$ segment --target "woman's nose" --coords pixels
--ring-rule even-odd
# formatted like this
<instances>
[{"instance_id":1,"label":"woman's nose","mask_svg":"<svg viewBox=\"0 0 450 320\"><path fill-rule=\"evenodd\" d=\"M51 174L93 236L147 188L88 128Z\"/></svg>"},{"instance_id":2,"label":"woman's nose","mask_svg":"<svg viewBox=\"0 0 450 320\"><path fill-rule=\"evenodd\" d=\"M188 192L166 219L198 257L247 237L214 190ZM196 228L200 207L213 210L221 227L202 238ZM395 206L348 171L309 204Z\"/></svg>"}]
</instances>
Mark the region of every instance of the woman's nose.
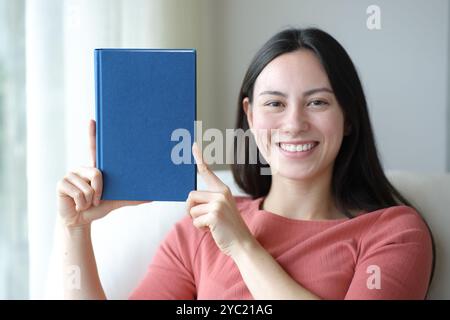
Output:
<instances>
[{"instance_id":1,"label":"woman's nose","mask_svg":"<svg viewBox=\"0 0 450 320\"><path fill-rule=\"evenodd\" d=\"M310 126L307 116L300 106L296 106L291 107L289 111L285 113L285 116L283 120L282 130L287 133L293 134L297 134L303 132L308 131Z\"/></svg>"}]
</instances>

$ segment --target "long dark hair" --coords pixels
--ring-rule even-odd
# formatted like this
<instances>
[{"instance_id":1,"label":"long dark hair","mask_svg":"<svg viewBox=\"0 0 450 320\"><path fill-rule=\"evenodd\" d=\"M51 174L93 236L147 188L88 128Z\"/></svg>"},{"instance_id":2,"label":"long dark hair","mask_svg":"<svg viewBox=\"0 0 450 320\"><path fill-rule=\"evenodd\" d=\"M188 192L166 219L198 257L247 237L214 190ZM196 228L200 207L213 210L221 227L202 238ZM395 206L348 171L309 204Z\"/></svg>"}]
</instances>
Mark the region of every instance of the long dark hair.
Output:
<instances>
[{"instance_id":1,"label":"long dark hair","mask_svg":"<svg viewBox=\"0 0 450 320\"><path fill-rule=\"evenodd\" d=\"M344 136L341 147L334 164L331 187L336 206L351 219L350 210L363 210L369 212L384 208L401 204L413 207L409 201L391 184L385 175L378 155L363 88L355 67L351 59L343 47L330 34L315 28L289 29L279 32L266 42L253 59L244 77L239 96L236 129L249 130L249 125L241 103L247 97L252 104L254 84L258 76L268 63L280 55L302 49L308 49L315 53L322 65L327 75L337 100L342 109L349 133ZM243 150L237 150L239 145L244 146L244 153L247 161L249 157L249 144L240 144L234 143L234 160L231 166L234 178L239 187L254 198L267 195L271 186L271 175L260 175L261 169L266 166L258 161L255 165L247 162L240 164L236 157ZM433 246L433 267L430 282L434 272L434 241L430 230Z\"/></svg>"}]
</instances>

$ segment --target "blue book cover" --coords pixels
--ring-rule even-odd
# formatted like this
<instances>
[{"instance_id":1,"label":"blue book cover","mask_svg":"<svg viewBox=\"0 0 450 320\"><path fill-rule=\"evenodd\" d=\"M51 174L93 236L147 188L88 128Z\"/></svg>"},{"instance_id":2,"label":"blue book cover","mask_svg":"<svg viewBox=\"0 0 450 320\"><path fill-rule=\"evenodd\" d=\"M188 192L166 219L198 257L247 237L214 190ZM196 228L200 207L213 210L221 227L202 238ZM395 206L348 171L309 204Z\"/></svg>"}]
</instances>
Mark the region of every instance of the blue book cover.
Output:
<instances>
[{"instance_id":1,"label":"blue book cover","mask_svg":"<svg viewBox=\"0 0 450 320\"><path fill-rule=\"evenodd\" d=\"M190 151L194 137L194 124L196 117L196 50L116 49L95 49L95 57L97 166L103 173L103 190L102 199L113 200L144 200L167 201L185 201L190 191L196 189L196 168Z\"/></svg>"}]
</instances>

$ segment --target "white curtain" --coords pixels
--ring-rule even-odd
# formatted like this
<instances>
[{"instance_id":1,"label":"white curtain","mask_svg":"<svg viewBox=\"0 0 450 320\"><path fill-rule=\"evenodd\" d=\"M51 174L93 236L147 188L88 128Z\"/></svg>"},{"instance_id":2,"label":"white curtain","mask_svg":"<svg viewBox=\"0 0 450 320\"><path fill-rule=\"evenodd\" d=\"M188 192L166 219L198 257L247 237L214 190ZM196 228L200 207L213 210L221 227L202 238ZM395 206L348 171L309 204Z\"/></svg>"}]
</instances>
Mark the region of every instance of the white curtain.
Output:
<instances>
[{"instance_id":1,"label":"white curtain","mask_svg":"<svg viewBox=\"0 0 450 320\"><path fill-rule=\"evenodd\" d=\"M44 298L44 288L49 279L54 277L53 271L48 271L52 252L56 212L56 184L63 176L68 169L88 163L87 123L90 118L94 118L94 88L93 49L102 47L197 48L199 57L203 54L200 40L206 31L202 18L209 5L206 0L64 0L28 0L26 9L27 125L28 153L27 172L28 183L29 257L30 299ZM203 66L199 64L200 85L205 79ZM198 101L202 101L201 92Z\"/></svg>"},{"instance_id":2,"label":"white curtain","mask_svg":"<svg viewBox=\"0 0 450 320\"><path fill-rule=\"evenodd\" d=\"M28 239L26 219L27 212L25 168L26 164L26 130L25 107L25 39L24 20L25 0L0 0L0 299L21 299L28 296Z\"/></svg>"}]
</instances>

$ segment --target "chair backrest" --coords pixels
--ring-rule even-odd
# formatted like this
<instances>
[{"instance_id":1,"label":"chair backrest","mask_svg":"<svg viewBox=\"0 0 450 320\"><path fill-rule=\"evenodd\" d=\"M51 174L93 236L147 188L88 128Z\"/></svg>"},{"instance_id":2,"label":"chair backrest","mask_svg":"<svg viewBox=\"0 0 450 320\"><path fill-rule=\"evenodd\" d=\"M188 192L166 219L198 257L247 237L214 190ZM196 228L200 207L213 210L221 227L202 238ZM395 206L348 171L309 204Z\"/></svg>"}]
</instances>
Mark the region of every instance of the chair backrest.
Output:
<instances>
[{"instance_id":1,"label":"chair backrest","mask_svg":"<svg viewBox=\"0 0 450 320\"><path fill-rule=\"evenodd\" d=\"M126 299L144 275L152 257L159 244L176 221L186 214L184 202L154 202L144 205L119 209L98 222L94 222L92 229L95 254L102 283L109 299ZM430 175L401 172L389 172L388 177L397 188L416 206L430 226L435 239L437 256L434 280L430 288L428 299L450 299L450 276L448 272L450 268L450 234L447 230L450 225L450 216L448 212L450 205L450 175ZM50 280L46 289L48 299L61 297L61 285L58 281L56 264L52 263ZM234 182L230 171L216 171L217 175L229 186L235 196L243 194ZM200 177L198 181L198 190L206 189Z\"/></svg>"}]
</instances>

